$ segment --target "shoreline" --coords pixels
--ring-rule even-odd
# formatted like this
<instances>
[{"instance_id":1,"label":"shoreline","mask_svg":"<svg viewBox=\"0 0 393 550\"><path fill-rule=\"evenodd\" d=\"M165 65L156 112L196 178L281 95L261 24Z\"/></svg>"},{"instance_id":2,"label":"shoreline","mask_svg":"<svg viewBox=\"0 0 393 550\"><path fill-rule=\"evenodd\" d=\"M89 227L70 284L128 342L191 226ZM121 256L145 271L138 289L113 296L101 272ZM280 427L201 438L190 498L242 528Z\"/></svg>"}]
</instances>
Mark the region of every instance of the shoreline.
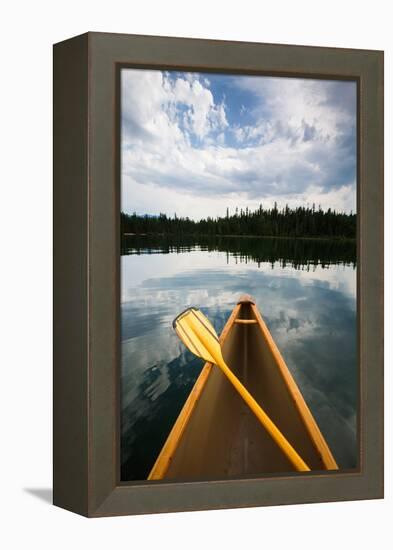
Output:
<instances>
[{"instance_id":1,"label":"shoreline","mask_svg":"<svg viewBox=\"0 0 393 550\"><path fill-rule=\"evenodd\" d=\"M121 237L166 237L179 239L188 238L192 238L196 239L201 238L210 238L214 239L221 238L242 238L265 239L297 240L333 241L338 242L356 242L357 241L356 237L338 237L318 236L320 237L312 236L288 236L256 235L247 235L225 234L220 235L198 234L191 234L181 235L170 233L122 233Z\"/></svg>"}]
</instances>

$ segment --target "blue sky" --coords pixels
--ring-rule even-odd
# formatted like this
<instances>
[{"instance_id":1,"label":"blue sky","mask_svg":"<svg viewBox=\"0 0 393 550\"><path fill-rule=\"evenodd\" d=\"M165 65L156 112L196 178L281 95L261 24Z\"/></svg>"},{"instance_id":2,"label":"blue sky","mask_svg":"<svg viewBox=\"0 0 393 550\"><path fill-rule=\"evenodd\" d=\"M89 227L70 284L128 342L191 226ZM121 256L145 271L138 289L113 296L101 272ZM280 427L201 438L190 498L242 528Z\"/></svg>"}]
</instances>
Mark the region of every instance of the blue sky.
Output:
<instances>
[{"instance_id":1,"label":"blue sky","mask_svg":"<svg viewBox=\"0 0 393 550\"><path fill-rule=\"evenodd\" d=\"M202 217L224 215L228 206L232 212L237 207L255 209L261 203L268 208L277 202L279 206L315 205L342 211L356 211L356 82L271 77L228 75L123 69L121 79L122 210L129 212L156 214L163 212L198 219Z\"/></svg>"}]
</instances>

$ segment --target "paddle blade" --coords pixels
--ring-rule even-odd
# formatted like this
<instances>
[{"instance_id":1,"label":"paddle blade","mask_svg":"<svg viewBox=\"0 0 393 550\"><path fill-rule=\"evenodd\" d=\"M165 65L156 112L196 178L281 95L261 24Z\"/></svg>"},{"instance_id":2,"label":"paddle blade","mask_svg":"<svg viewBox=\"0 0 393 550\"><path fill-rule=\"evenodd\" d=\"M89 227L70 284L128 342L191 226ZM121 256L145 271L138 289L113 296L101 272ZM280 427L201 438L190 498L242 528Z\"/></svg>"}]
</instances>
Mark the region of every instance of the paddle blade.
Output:
<instances>
[{"instance_id":1,"label":"paddle blade","mask_svg":"<svg viewBox=\"0 0 393 550\"><path fill-rule=\"evenodd\" d=\"M173 326L177 334L187 348L195 355L211 363L218 364L222 359L221 347L215 330L213 326L204 314L196 308L189 308L177 316L173 322Z\"/></svg>"}]
</instances>

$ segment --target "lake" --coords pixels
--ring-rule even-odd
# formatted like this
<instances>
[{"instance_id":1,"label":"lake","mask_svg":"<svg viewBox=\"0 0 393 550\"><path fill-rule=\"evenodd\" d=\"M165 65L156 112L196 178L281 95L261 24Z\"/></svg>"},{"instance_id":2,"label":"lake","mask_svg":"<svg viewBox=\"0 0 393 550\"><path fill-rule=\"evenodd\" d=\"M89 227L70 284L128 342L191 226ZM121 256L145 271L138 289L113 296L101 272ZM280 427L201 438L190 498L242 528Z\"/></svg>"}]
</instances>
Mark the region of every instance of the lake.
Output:
<instances>
[{"instance_id":1,"label":"lake","mask_svg":"<svg viewBox=\"0 0 393 550\"><path fill-rule=\"evenodd\" d=\"M340 468L357 468L357 435L358 379L356 333L356 249L354 241L342 241L239 237L171 239L159 236L128 236L122 238L121 255L121 475L122 481L146 479L203 365L203 361L196 358L186 350L172 329L172 321L177 314L189 306L196 306L206 314L219 334L241 293L251 294L332 451Z\"/></svg>"}]
</instances>

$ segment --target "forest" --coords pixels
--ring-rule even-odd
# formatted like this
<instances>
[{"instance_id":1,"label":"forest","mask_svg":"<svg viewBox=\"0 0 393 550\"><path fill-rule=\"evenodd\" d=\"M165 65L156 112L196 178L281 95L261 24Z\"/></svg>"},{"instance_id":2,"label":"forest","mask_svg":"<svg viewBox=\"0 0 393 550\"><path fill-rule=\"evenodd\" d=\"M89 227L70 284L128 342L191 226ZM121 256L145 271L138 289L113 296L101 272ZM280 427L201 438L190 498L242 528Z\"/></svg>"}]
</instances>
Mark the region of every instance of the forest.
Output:
<instances>
[{"instance_id":1,"label":"forest","mask_svg":"<svg viewBox=\"0 0 393 550\"><path fill-rule=\"evenodd\" d=\"M245 210L236 208L232 214L227 207L225 217L208 217L195 221L188 217L168 216L162 213L156 216L121 213L121 235L132 234L150 234L171 235L180 237L189 235L196 236L248 236L281 237L343 238L352 239L356 238L356 214L339 212L329 209L323 210L314 206L291 208L287 205L283 209L278 209L276 202L273 208L264 209L261 204L258 209L252 211L247 208Z\"/></svg>"}]
</instances>

